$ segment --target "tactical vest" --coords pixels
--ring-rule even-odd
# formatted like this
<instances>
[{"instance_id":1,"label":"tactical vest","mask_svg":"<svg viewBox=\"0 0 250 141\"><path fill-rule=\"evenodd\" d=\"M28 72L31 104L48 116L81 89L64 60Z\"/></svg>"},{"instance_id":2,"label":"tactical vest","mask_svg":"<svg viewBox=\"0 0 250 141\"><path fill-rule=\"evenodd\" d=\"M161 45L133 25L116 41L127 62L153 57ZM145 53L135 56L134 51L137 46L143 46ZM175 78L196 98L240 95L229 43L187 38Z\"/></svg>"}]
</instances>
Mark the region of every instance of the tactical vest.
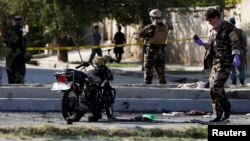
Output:
<instances>
[{"instance_id":1,"label":"tactical vest","mask_svg":"<svg viewBox=\"0 0 250 141\"><path fill-rule=\"evenodd\" d=\"M154 44L165 44L166 41L168 36L168 27L164 24L160 25L155 25L155 29L153 37L149 38L149 43Z\"/></svg>"}]
</instances>

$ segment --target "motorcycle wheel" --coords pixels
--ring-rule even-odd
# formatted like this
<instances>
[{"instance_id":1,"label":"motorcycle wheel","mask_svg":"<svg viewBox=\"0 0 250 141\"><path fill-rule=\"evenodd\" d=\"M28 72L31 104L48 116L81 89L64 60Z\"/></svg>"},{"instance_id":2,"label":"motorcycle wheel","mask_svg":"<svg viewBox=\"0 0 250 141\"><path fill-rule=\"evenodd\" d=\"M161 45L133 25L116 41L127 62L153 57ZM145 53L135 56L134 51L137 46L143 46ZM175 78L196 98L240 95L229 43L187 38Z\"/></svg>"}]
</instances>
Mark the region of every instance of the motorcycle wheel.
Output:
<instances>
[{"instance_id":1,"label":"motorcycle wheel","mask_svg":"<svg viewBox=\"0 0 250 141\"><path fill-rule=\"evenodd\" d=\"M78 101L77 96L72 90L69 90L65 92L62 97L61 106L62 114L63 118L67 121L71 121L75 122L80 121L80 120L84 115L87 112L79 111L75 110L75 107L74 107Z\"/></svg>"}]
</instances>

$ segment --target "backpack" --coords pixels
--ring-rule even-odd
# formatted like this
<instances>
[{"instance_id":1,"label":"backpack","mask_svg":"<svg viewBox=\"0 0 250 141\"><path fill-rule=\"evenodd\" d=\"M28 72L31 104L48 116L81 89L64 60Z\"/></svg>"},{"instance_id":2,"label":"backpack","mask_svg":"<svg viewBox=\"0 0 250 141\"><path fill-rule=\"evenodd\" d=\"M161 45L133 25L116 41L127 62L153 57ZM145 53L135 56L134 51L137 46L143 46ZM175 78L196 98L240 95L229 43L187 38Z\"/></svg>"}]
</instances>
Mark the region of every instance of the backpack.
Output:
<instances>
[{"instance_id":1,"label":"backpack","mask_svg":"<svg viewBox=\"0 0 250 141\"><path fill-rule=\"evenodd\" d=\"M236 30L235 30L239 38L240 42L242 48L247 47L247 38L245 34L242 29L236 28Z\"/></svg>"}]
</instances>

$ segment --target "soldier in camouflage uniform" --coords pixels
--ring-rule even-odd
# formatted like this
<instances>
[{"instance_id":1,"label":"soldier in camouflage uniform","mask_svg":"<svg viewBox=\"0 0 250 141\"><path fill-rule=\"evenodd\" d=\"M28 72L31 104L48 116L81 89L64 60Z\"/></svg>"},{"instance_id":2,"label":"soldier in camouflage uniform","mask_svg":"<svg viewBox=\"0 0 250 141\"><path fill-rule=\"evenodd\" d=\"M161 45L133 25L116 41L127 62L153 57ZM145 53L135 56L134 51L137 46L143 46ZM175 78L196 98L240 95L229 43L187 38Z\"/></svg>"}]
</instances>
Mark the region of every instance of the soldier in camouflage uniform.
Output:
<instances>
[{"instance_id":1,"label":"soldier in camouflage uniform","mask_svg":"<svg viewBox=\"0 0 250 141\"><path fill-rule=\"evenodd\" d=\"M220 14L217 10L213 8L209 8L206 12L205 17L206 19L213 28L211 29L208 43L204 43L199 39L195 41L198 44L205 47L208 51L210 56L212 56L213 60L212 67L209 79L210 83L210 94L212 101L212 105L213 109L217 116L209 122L215 122L227 120L230 116L231 112L231 105L228 97L225 92L224 85L229 77L230 71L233 64L235 67L239 67L241 63L240 58L239 59L241 45L234 26L228 22L221 19Z\"/></svg>"},{"instance_id":2,"label":"soldier in camouflage uniform","mask_svg":"<svg viewBox=\"0 0 250 141\"><path fill-rule=\"evenodd\" d=\"M7 31L6 40L7 47L6 60L6 64L8 79L9 84L13 84L24 83L25 71L25 58L26 48L24 39L23 35L22 18L19 16L15 16L13 21L14 25L10 27Z\"/></svg>"},{"instance_id":3,"label":"soldier in camouflage uniform","mask_svg":"<svg viewBox=\"0 0 250 141\"><path fill-rule=\"evenodd\" d=\"M154 69L156 70L158 77L158 82L161 84L166 84L165 76L164 74L165 66L165 62L164 58L165 54L164 49L166 40L167 40L169 28L166 24L164 24L162 19L161 16L161 12L157 9L153 9L149 14L151 18L152 22L152 24L150 24L144 27L144 29L140 31L139 36L145 39L148 43L147 47L145 51L144 62L144 83L147 84L151 84L152 82L153 75Z\"/></svg>"}]
</instances>

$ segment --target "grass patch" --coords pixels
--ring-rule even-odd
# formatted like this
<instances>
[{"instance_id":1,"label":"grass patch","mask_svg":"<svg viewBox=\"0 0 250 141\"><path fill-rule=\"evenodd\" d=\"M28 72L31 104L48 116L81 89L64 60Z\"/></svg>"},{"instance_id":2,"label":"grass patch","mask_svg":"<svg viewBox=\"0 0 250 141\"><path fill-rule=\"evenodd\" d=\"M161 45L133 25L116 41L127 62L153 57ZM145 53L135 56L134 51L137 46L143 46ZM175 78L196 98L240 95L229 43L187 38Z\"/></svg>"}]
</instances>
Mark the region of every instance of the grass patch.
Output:
<instances>
[{"instance_id":1,"label":"grass patch","mask_svg":"<svg viewBox=\"0 0 250 141\"><path fill-rule=\"evenodd\" d=\"M135 63L112 63L107 65L110 66L112 68L120 68L118 67L123 68L128 68L139 67L142 65Z\"/></svg>"},{"instance_id":2,"label":"grass patch","mask_svg":"<svg viewBox=\"0 0 250 141\"><path fill-rule=\"evenodd\" d=\"M207 139L207 128L197 127L191 127L183 129L168 129L154 128L150 129L144 128L136 128L128 130L126 129L103 129L95 127L75 126L70 126L62 125L58 126L50 125L42 125L44 126L12 127L0 127L0 138L17 139L45 138L50 140L57 139L73 139L94 138L98 138L111 139L109 138L119 139L148 140L157 139L161 140L165 140L167 138L185 139Z\"/></svg>"},{"instance_id":3,"label":"grass patch","mask_svg":"<svg viewBox=\"0 0 250 141\"><path fill-rule=\"evenodd\" d=\"M117 67L126 68L139 67L142 65L139 63L111 63L106 65L110 66L108 67L115 68L119 68ZM81 62L79 61L75 61L71 62L68 63L72 64L81 64Z\"/></svg>"},{"instance_id":4,"label":"grass patch","mask_svg":"<svg viewBox=\"0 0 250 141\"><path fill-rule=\"evenodd\" d=\"M172 70L168 69L165 69L165 72L169 74L203 74L203 72L201 71L189 71L182 69L176 69Z\"/></svg>"}]
</instances>

